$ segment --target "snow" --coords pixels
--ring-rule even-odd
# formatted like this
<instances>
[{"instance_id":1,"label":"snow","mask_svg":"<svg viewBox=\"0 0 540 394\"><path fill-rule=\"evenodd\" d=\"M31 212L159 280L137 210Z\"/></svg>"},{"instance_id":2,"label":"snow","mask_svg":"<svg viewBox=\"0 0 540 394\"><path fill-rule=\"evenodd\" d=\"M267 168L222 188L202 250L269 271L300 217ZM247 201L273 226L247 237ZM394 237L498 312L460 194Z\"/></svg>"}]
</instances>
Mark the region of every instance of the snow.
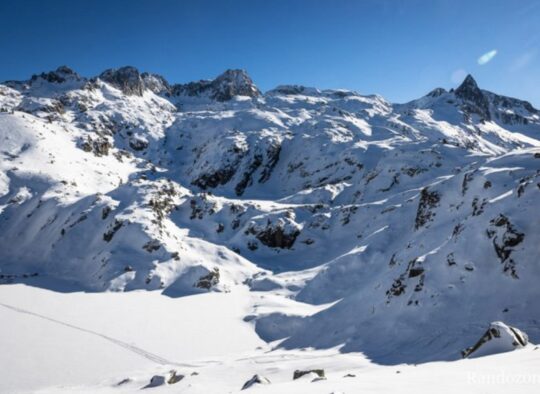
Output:
<instances>
[{"instance_id":1,"label":"snow","mask_svg":"<svg viewBox=\"0 0 540 394\"><path fill-rule=\"evenodd\" d=\"M407 104L391 104L379 96L362 96L358 92L283 86L262 95L244 71L232 69L214 80L172 86L159 77L128 68L126 80L114 70L102 78L86 79L65 68L24 81L0 84L0 299L2 356L0 391L132 392L153 382L169 381L173 370L186 377L173 385L166 383L151 390L195 392L236 392L256 373L272 382L248 389L263 392L382 392L440 388L440 380L449 382L442 390L483 391L487 383L471 382L467 373L473 369L480 376L531 376L539 361L533 345L505 354L460 361L462 350L476 342L491 322L501 321L526 332L533 344L540 340L538 220L540 114L528 103L481 90L470 80L458 93L438 90ZM292 382L293 370L325 368L328 380L313 382L308 378ZM489 389L503 391L504 384ZM352 372L358 378L342 378Z\"/></svg>"},{"instance_id":2,"label":"snow","mask_svg":"<svg viewBox=\"0 0 540 394\"><path fill-rule=\"evenodd\" d=\"M0 344L3 350L0 365L3 377L0 383L0 392L22 392L56 393L69 392L122 393L135 392L149 384L154 375L166 376L171 369L186 377L174 385L164 385L154 388L152 392L179 392L190 393L219 392L239 392L246 381L257 373L271 381L269 385L258 385L250 391L270 393L391 392L418 393L437 391L445 393L463 392L474 393L534 392L539 383L538 366L540 355L533 344L514 352L457 361L383 366L375 364L359 353L340 353L338 349L318 350L310 349L274 350L259 338L242 318L248 307L250 295L242 290L229 293L215 293L177 298L164 297L156 292L103 293L59 292L23 285L0 286ZM306 370L324 368L327 380L311 383L311 379L291 379L296 369ZM116 384L126 379L130 380L121 385Z\"/></svg>"}]
</instances>

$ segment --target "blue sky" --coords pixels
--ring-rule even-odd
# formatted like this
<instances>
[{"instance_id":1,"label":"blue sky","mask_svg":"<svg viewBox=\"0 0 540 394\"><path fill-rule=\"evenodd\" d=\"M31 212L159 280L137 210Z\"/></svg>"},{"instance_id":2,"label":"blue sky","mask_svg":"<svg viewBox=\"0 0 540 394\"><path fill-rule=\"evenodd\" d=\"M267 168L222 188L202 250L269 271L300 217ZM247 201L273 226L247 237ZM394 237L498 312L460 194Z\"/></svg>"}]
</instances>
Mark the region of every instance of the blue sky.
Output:
<instances>
[{"instance_id":1,"label":"blue sky","mask_svg":"<svg viewBox=\"0 0 540 394\"><path fill-rule=\"evenodd\" d=\"M435 87L454 88L467 72L473 74L481 87L503 94L526 99L540 108L540 0L406 0L328 0L175 1L161 0L69 0L0 0L0 80L28 78L31 74L52 69L64 63L85 76L93 76L107 68L130 65L165 76L171 82L182 82L213 77L228 68L245 68L263 91L280 84L293 83L324 88L349 88L364 94L377 93L394 102L402 102L419 97Z\"/></svg>"}]
</instances>

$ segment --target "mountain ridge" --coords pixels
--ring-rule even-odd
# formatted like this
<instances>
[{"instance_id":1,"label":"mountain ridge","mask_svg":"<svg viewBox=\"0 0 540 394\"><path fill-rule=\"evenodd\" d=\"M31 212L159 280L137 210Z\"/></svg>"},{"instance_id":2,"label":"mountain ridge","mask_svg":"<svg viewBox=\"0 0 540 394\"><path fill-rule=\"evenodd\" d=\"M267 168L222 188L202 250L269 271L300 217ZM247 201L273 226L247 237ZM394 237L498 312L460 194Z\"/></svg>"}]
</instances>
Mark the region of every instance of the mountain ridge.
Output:
<instances>
[{"instance_id":1,"label":"mountain ridge","mask_svg":"<svg viewBox=\"0 0 540 394\"><path fill-rule=\"evenodd\" d=\"M7 80L0 83L6 85L17 84L34 81L38 78L49 79L49 82L64 82L62 74L86 81L92 81L98 78L103 77L107 78L107 73L127 72L138 76L149 85L146 87L158 94L170 94L174 90L178 92L183 90L187 90L191 87L221 79L229 79L233 76L237 76L246 81L248 85L252 85L259 95L290 88L289 92L295 91L298 93L303 90L320 91L315 88L299 85L280 85L263 93L256 87L245 69L227 69L213 79L204 79L183 83L176 83L172 84L164 77L158 74L147 72L140 72L136 67L127 65L116 68L107 69L96 76L87 78L80 75L68 66L62 65L53 70L37 74L33 74L29 80ZM458 95L469 88L473 88L481 92L482 90L478 86L476 81L472 75L468 74L460 85L454 89L450 89L450 93L456 91ZM534 108L530 102L523 100L519 100L509 96L495 95L523 102L531 112L539 110ZM324 89L328 91L341 91L356 94L356 91L348 89ZM447 91L443 88L436 88L430 92L426 96ZM377 96L377 94L366 95L369 96ZM487 92L493 94L492 92L486 91Z\"/></svg>"}]
</instances>

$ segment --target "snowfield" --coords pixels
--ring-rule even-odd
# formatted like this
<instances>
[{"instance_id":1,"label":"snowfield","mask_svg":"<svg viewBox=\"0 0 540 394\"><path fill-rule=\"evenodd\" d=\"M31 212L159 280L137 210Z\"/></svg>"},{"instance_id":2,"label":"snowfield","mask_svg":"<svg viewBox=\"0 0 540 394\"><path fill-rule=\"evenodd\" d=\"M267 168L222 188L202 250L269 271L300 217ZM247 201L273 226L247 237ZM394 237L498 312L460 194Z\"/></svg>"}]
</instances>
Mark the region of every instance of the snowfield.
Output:
<instances>
[{"instance_id":1,"label":"snowfield","mask_svg":"<svg viewBox=\"0 0 540 394\"><path fill-rule=\"evenodd\" d=\"M456 90L437 89L407 104L391 104L381 97L344 90L322 90L294 85L281 86L263 94L243 70L229 70L212 80L173 86L160 76L125 67L87 79L65 66L23 81L5 81L0 90L0 392L134 392L146 386L149 390L194 393L265 392L285 393L425 392L537 392L540 383L536 345L540 340L540 230L540 112L527 102L481 90L470 75Z\"/></svg>"},{"instance_id":2,"label":"snowfield","mask_svg":"<svg viewBox=\"0 0 540 394\"><path fill-rule=\"evenodd\" d=\"M214 293L176 298L163 297L158 292L101 293L57 292L19 284L0 287L0 305L2 349L0 367L2 371L1 392L76 393L133 393L146 386L154 375L166 375L172 369L185 376L179 383L152 388L152 392L213 393L240 393L243 384L256 374L266 377L272 384L251 387L252 392L273 393L348 393L365 392L386 393L399 391L404 393L431 392L434 388L443 393L467 392L476 393L536 392L540 381L538 370L540 353L533 344L514 352L450 362L434 362L423 364L401 364L386 366L374 364L361 353L340 353L338 349L317 350L313 349L281 350L261 340L241 317L249 312L249 304L261 302L264 293L249 294L244 288L228 293ZM315 376L306 376L293 381L294 370L324 369L327 380L312 382ZM297 305L297 313L303 309Z\"/></svg>"}]
</instances>

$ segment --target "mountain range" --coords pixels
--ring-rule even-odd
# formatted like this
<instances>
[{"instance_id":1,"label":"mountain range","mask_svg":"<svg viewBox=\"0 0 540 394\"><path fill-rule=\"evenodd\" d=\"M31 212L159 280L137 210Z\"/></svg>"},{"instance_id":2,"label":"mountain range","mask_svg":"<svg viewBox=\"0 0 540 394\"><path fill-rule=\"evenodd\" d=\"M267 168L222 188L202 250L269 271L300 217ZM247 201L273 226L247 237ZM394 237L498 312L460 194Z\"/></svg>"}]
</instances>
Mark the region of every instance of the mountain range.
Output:
<instances>
[{"instance_id":1,"label":"mountain range","mask_svg":"<svg viewBox=\"0 0 540 394\"><path fill-rule=\"evenodd\" d=\"M161 76L128 67L107 70L95 77L84 78L66 66L24 80L0 83L0 283L23 282L50 289L89 292L154 290L172 298L211 292L234 293L246 288L271 300L268 305L253 304L251 313L244 317L262 339L284 349L316 348L365 353L370 359L383 364L457 359L491 321L503 321L525 331L533 342L540 341L540 285L540 112L527 102L481 89L470 74L456 90L437 88L418 99L402 104L391 103L378 95L363 95L346 89L325 90L288 84L262 93L244 70L228 70L214 79L172 85Z\"/></svg>"}]
</instances>

